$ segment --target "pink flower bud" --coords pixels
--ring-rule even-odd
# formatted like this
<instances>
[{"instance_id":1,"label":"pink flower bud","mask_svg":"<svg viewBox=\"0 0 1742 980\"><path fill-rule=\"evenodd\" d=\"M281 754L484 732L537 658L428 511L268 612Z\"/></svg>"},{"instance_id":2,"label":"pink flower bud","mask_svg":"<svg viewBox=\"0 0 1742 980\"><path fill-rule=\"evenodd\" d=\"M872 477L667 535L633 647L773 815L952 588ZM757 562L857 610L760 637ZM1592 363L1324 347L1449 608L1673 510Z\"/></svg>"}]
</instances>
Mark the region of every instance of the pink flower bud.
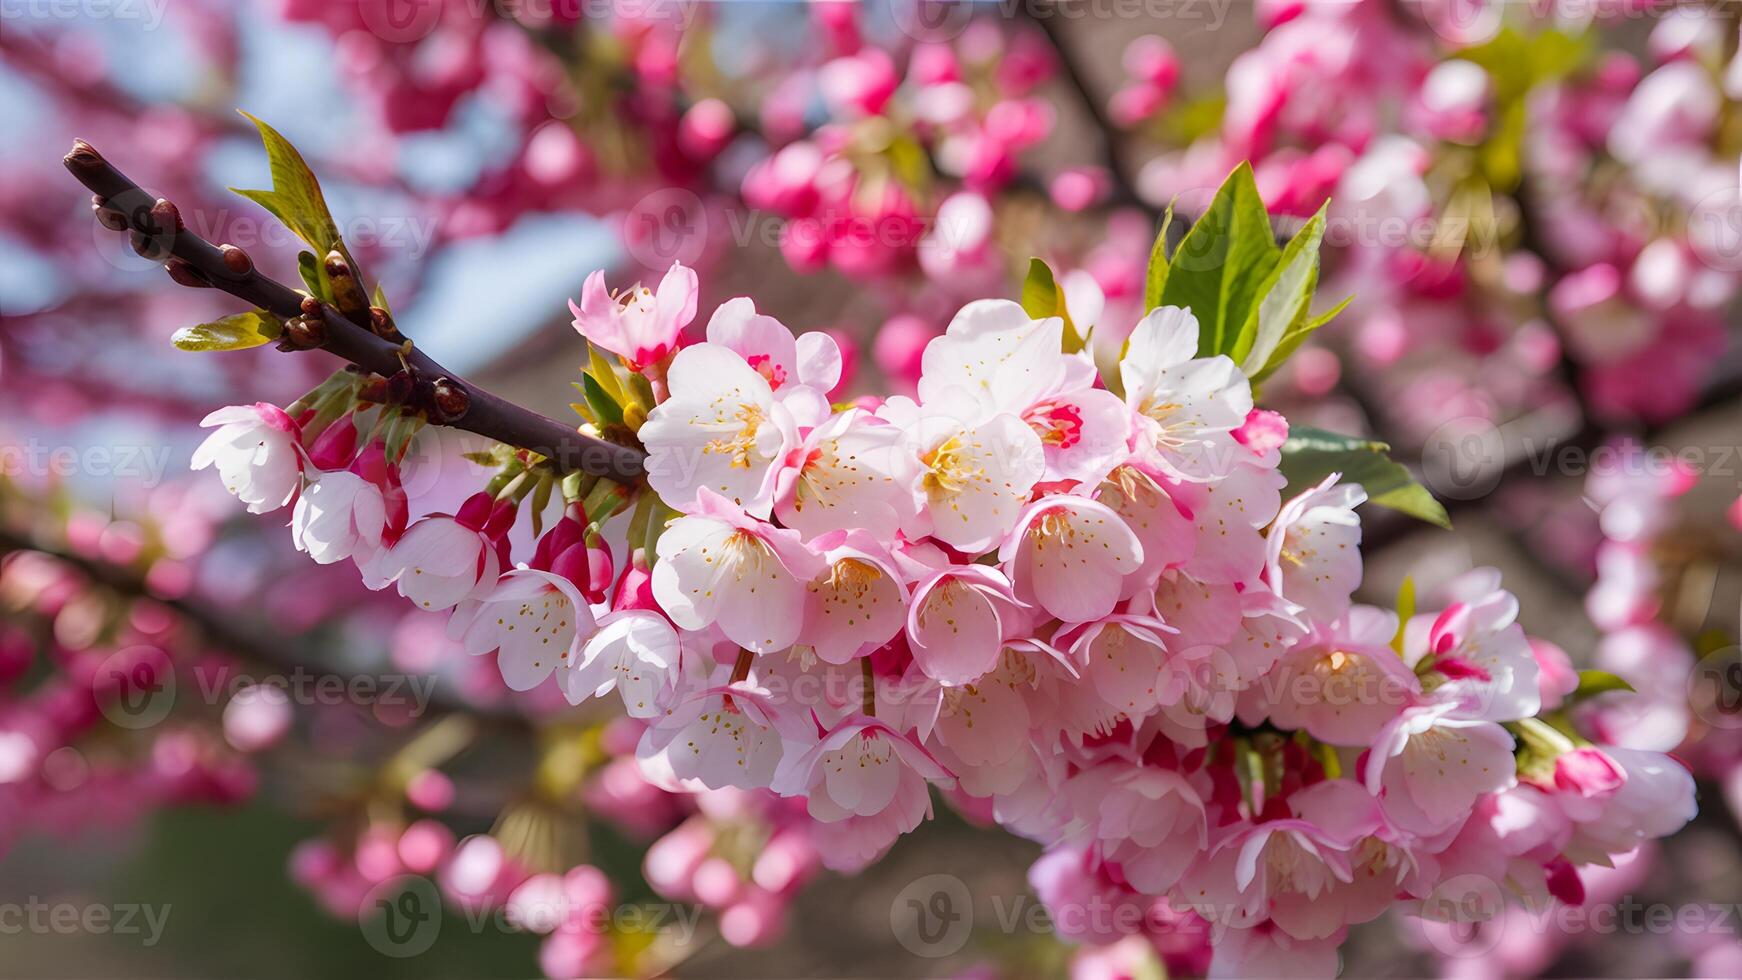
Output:
<instances>
[{"instance_id":1,"label":"pink flower bud","mask_svg":"<svg viewBox=\"0 0 1742 980\"><path fill-rule=\"evenodd\" d=\"M1167 103L1166 94L1158 87L1145 83L1137 83L1120 88L1110 99L1108 107L1109 115L1116 124L1127 127L1134 126L1161 111Z\"/></svg>"},{"instance_id":2,"label":"pink flower bud","mask_svg":"<svg viewBox=\"0 0 1742 980\"><path fill-rule=\"evenodd\" d=\"M293 849L289 858L289 876L302 887L312 888L338 875L342 862L336 846L328 839L316 838L299 842Z\"/></svg>"},{"instance_id":3,"label":"pink flower bud","mask_svg":"<svg viewBox=\"0 0 1742 980\"><path fill-rule=\"evenodd\" d=\"M867 48L852 56L835 59L821 67L818 77L824 96L837 110L847 110L863 115L875 115L881 113L898 86L900 80L888 55L880 49Z\"/></svg>"},{"instance_id":4,"label":"pink flower bud","mask_svg":"<svg viewBox=\"0 0 1742 980\"><path fill-rule=\"evenodd\" d=\"M626 564L617 584L613 608L617 611L643 609L656 611L660 608L653 595L651 575L642 554L638 550L630 563Z\"/></svg>"},{"instance_id":5,"label":"pink flower bud","mask_svg":"<svg viewBox=\"0 0 1742 980\"><path fill-rule=\"evenodd\" d=\"M481 491L472 495L465 500L454 517L455 522L471 531L483 533L491 517L495 502L494 497L486 492Z\"/></svg>"},{"instance_id":6,"label":"pink flower bud","mask_svg":"<svg viewBox=\"0 0 1742 980\"><path fill-rule=\"evenodd\" d=\"M795 272L813 272L821 269L827 261L829 253L829 243L819 222L811 219L790 220L781 230L780 247L782 255Z\"/></svg>"},{"instance_id":7,"label":"pink flower bud","mask_svg":"<svg viewBox=\"0 0 1742 980\"><path fill-rule=\"evenodd\" d=\"M691 882L692 887L699 901L709 906L722 908L733 903L744 891L743 883L734 867L723 858L711 857L702 862L696 869Z\"/></svg>"},{"instance_id":8,"label":"pink flower bud","mask_svg":"<svg viewBox=\"0 0 1742 980\"><path fill-rule=\"evenodd\" d=\"M421 809L430 812L441 812L451 805L455 794L453 783L444 773L435 769L423 769L410 778L406 786L406 797L409 802Z\"/></svg>"},{"instance_id":9,"label":"pink flower bud","mask_svg":"<svg viewBox=\"0 0 1742 980\"><path fill-rule=\"evenodd\" d=\"M570 930L564 929L551 934L540 947L538 959L540 969L547 978L575 978L601 975L601 958L609 951L603 936L590 930Z\"/></svg>"},{"instance_id":10,"label":"pink flower bud","mask_svg":"<svg viewBox=\"0 0 1742 980\"><path fill-rule=\"evenodd\" d=\"M279 687L271 685L253 685L238 692L225 707L223 715L223 727L226 740L240 752L255 752L267 748L281 740L288 731L293 720L293 713L286 693Z\"/></svg>"},{"instance_id":11,"label":"pink flower bud","mask_svg":"<svg viewBox=\"0 0 1742 980\"><path fill-rule=\"evenodd\" d=\"M580 521L571 516L566 515L542 536L536 544L534 556L530 563L530 567L542 570L551 570L554 558L576 544L581 543L586 529Z\"/></svg>"},{"instance_id":12,"label":"pink flower bud","mask_svg":"<svg viewBox=\"0 0 1742 980\"><path fill-rule=\"evenodd\" d=\"M597 169L592 150L584 144L571 126L566 122L558 120L541 125L529 138L523 155L522 164L529 178L538 185L549 188L560 187L589 179Z\"/></svg>"},{"instance_id":13,"label":"pink flower bud","mask_svg":"<svg viewBox=\"0 0 1742 980\"><path fill-rule=\"evenodd\" d=\"M686 111L679 123L678 134L679 146L694 160L705 161L713 158L730 142L736 130L736 119L730 107L720 100L711 98L698 101Z\"/></svg>"},{"instance_id":14,"label":"pink flower bud","mask_svg":"<svg viewBox=\"0 0 1742 980\"><path fill-rule=\"evenodd\" d=\"M649 884L664 897L674 900L684 900L696 897L692 887L692 879L714 842L714 834L705 822L695 819L681 825L662 837L649 848L644 858L643 872Z\"/></svg>"},{"instance_id":15,"label":"pink flower bud","mask_svg":"<svg viewBox=\"0 0 1742 980\"><path fill-rule=\"evenodd\" d=\"M922 43L914 47L909 61L908 78L921 85L933 85L959 81L961 77L960 67L954 51L949 45L940 43Z\"/></svg>"},{"instance_id":16,"label":"pink flower bud","mask_svg":"<svg viewBox=\"0 0 1742 980\"><path fill-rule=\"evenodd\" d=\"M1626 773L1602 751L1593 747L1582 747L1563 754L1556 759L1554 778L1557 789L1586 798L1605 798L1614 794L1626 782Z\"/></svg>"},{"instance_id":17,"label":"pink flower bud","mask_svg":"<svg viewBox=\"0 0 1742 980\"><path fill-rule=\"evenodd\" d=\"M1280 413L1263 409L1253 409L1249 413L1243 425L1231 433L1236 440L1258 455L1264 455L1272 450L1279 449L1288 437L1288 422Z\"/></svg>"},{"instance_id":18,"label":"pink flower bud","mask_svg":"<svg viewBox=\"0 0 1742 980\"><path fill-rule=\"evenodd\" d=\"M1096 204L1106 192L1107 178L1105 172L1098 168L1076 168L1060 172L1053 180L1049 189L1053 202L1066 211L1081 212Z\"/></svg>"},{"instance_id":19,"label":"pink flower bud","mask_svg":"<svg viewBox=\"0 0 1742 980\"><path fill-rule=\"evenodd\" d=\"M1547 888L1550 894L1564 903L1574 906L1582 905L1585 900L1585 889L1577 870L1564 858L1558 857L1545 866Z\"/></svg>"},{"instance_id":20,"label":"pink flower bud","mask_svg":"<svg viewBox=\"0 0 1742 980\"><path fill-rule=\"evenodd\" d=\"M784 925L784 906L777 897L755 889L742 901L725 910L719 918L720 935L730 944L741 947L764 945L778 938Z\"/></svg>"},{"instance_id":21,"label":"pink flower bud","mask_svg":"<svg viewBox=\"0 0 1742 980\"><path fill-rule=\"evenodd\" d=\"M1166 93L1171 92L1179 73L1179 61L1172 48L1164 38L1156 35L1147 35L1133 39L1125 48L1122 58L1122 64L1127 74L1134 79L1145 82Z\"/></svg>"},{"instance_id":22,"label":"pink flower bud","mask_svg":"<svg viewBox=\"0 0 1742 980\"><path fill-rule=\"evenodd\" d=\"M338 470L347 468L355 457L358 434L351 415L347 414L339 418L326 428L315 441L309 452L310 463L319 470Z\"/></svg>"},{"instance_id":23,"label":"pink flower bud","mask_svg":"<svg viewBox=\"0 0 1742 980\"><path fill-rule=\"evenodd\" d=\"M418 874L431 874L453 850L455 842L454 834L447 826L436 820L424 819L413 823L404 830L397 843L398 858L408 871Z\"/></svg>"},{"instance_id":24,"label":"pink flower bud","mask_svg":"<svg viewBox=\"0 0 1742 980\"><path fill-rule=\"evenodd\" d=\"M941 332L918 317L910 314L900 314L888 320L873 338L872 358L883 373L893 379L912 385L917 383L921 372L922 358L925 346Z\"/></svg>"},{"instance_id":25,"label":"pink flower bud","mask_svg":"<svg viewBox=\"0 0 1742 980\"><path fill-rule=\"evenodd\" d=\"M595 536L594 540L586 546L587 570L588 576L583 587L583 593L590 603L604 603L609 591L614 573L614 561L609 545L601 538Z\"/></svg>"}]
</instances>

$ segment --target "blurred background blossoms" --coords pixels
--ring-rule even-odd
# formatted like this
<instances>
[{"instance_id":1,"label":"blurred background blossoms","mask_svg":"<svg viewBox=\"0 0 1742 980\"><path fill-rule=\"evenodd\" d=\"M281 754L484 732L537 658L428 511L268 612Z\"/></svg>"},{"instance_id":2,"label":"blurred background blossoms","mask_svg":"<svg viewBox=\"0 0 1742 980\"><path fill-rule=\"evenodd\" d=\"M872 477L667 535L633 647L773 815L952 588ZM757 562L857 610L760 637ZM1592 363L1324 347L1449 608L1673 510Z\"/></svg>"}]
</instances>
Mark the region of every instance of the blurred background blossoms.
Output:
<instances>
[{"instance_id":1,"label":"blurred background blossoms","mask_svg":"<svg viewBox=\"0 0 1742 980\"><path fill-rule=\"evenodd\" d=\"M1625 748L1673 753L1697 775L1701 815L1685 832L1583 880L1586 917L1519 909L1459 936L1390 916L1352 930L1342 961L1347 975L1736 975L1742 971L1742 659L1738 639L1742 403L1734 296L1742 270L1742 72L1735 7L1626 0L1257 0L970 4L415 0L0 0L0 110L12 137L0 151L0 552L0 905L169 908L162 935L89 925L12 929L4 972L22 975L547 974L1130 976L1202 973L1203 937L1172 910L1140 909L1129 929L1087 932L1026 914L1118 890L983 825L986 814L947 807L858 878L826 872L799 803L756 792L673 793L647 782L634 760L638 722L508 691L494 665L446 638L443 618L358 587L350 570L314 565L190 464L201 418L217 404L292 401L333 367L315 355L174 356L171 332L233 311L225 297L180 288L89 220L88 200L59 164L73 136L91 140L211 240L238 243L281 279L295 282L295 242L269 215L224 189L266 185L264 157L239 105L285 132L319 173L347 244L381 284L406 332L448 366L560 416L579 364L566 306L590 271L653 287L674 261L698 269L703 311L742 293L795 330L828 330L843 351L842 394L913 392L923 349L968 299L1016 295L1031 254L1050 261L1069 312L1110 362L1143 311L1143 272L1163 209L1194 217L1235 164L1249 159L1279 235L1288 236L1330 199L1321 302L1354 301L1262 387L1292 422L1385 439L1452 511L1455 534L1366 509L1364 599L1389 607L1406 577L1434 609L1480 566L1501 567L1540 662L1607 671L1631 685L1579 704L1580 725ZM489 473L461 457L482 441L430 427L411 444L403 480L423 510L453 510ZM418 950L371 898L402 875L420 876L447 911ZM959 944L902 930L897 912L935 895L944 874L972 898Z\"/></svg>"}]
</instances>

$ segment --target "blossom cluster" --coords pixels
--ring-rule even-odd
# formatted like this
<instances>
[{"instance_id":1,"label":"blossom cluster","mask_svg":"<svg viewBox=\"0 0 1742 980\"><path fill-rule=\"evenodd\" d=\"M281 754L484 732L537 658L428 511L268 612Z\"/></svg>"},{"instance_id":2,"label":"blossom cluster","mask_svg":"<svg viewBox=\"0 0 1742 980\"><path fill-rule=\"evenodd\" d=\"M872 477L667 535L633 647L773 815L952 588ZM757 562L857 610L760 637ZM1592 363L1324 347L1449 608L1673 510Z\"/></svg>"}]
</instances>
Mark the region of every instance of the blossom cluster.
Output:
<instances>
[{"instance_id":1,"label":"blossom cluster","mask_svg":"<svg viewBox=\"0 0 1742 980\"><path fill-rule=\"evenodd\" d=\"M1036 880L1050 903L1103 895L1118 903L1157 901L1207 929L1214 973L1332 972L1345 930L1402 902L1431 917L1469 908L1441 887L1479 877L1535 898L1581 901L1580 867L1605 863L1677 828L1693 815L1692 777L1661 753L1588 743L1554 708L1576 693L1578 677L1533 649L1496 574L1466 576L1434 613L1359 604L1362 489L1335 474L1295 487L1282 470L1288 422L1254 405L1250 381L1227 355L1203 356L1194 312L1162 305L1135 324L1116 369L1104 378L1059 317L1034 317L1009 300L972 301L926 349L917 395L833 403L842 357L827 333L794 334L743 297L718 306L697 343L683 343L697 310L695 274L675 265L657 287L612 295L595 275L574 307L576 329L627 366L588 372L595 387L645 385L654 405L629 400L620 415L647 453L647 488L565 486L560 517L516 564L512 539L533 470L520 461L453 513L408 517L393 495L393 425L377 423L360 451L351 416L331 417L348 381L284 410L264 405L223 410L198 458L257 512L293 505L296 542L319 561L355 560L367 583L449 616L449 634L473 654L494 656L506 686L522 692L554 685L574 704L609 697L643 726L635 752L644 779L667 790L733 790L802 800L816 857L835 870L860 870L931 814L934 794L1048 847Z\"/></svg>"}]
</instances>

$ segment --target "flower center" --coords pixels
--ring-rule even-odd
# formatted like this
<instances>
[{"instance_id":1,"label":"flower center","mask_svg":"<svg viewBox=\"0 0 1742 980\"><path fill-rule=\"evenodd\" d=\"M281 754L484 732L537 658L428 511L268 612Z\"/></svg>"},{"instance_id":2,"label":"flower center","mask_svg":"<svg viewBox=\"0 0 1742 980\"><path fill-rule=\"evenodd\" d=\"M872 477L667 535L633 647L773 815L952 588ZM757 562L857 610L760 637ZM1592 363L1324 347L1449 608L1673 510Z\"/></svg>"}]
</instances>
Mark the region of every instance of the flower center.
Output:
<instances>
[{"instance_id":1,"label":"flower center","mask_svg":"<svg viewBox=\"0 0 1742 980\"><path fill-rule=\"evenodd\" d=\"M922 483L929 496L952 496L963 491L969 482L984 477L984 471L971 463L959 434L946 439L921 457L921 463L927 467Z\"/></svg>"},{"instance_id":2,"label":"flower center","mask_svg":"<svg viewBox=\"0 0 1742 980\"><path fill-rule=\"evenodd\" d=\"M1072 405L1053 402L1047 402L1032 407L1023 414L1023 419L1037 434L1044 445L1060 449L1069 449L1081 440L1082 421L1080 409Z\"/></svg>"},{"instance_id":3,"label":"flower center","mask_svg":"<svg viewBox=\"0 0 1742 980\"><path fill-rule=\"evenodd\" d=\"M737 434L729 438L713 439L702 447L704 452L731 455L731 467L749 469L756 446L756 437L764 418L763 410L757 405L746 403L740 405L734 416L740 424Z\"/></svg>"},{"instance_id":4,"label":"flower center","mask_svg":"<svg viewBox=\"0 0 1742 980\"><path fill-rule=\"evenodd\" d=\"M1283 545L1278 559L1292 568L1299 568L1316 556L1316 549L1302 546L1300 540L1300 535L1292 529L1284 534Z\"/></svg>"},{"instance_id":5,"label":"flower center","mask_svg":"<svg viewBox=\"0 0 1742 980\"><path fill-rule=\"evenodd\" d=\"M783 366L778 365L768 354L755 354L747 358L747 363L767 381L772 389L779 389L788 377Z\"/></svg>"},{"instance_id":6,"label":"flower center","mask_svg":"<svg viewBox=\"0 0 1742 980\"><path fill-rule=\"evenodd\" d=\"M1179 448L1185 445L1188 440L1178 433L1181 430L1190 430L1190 418L1174 419L1175 414L1184 407L1180 402L1145 402L1141 407L1141 413L1157 423L1158 429L1154 437L1156 445L1163 448Z\"/></svg>"},{"instance_id":7,"label":"flower center","mask_svg":"<svg viewBox=\"0 0 1742 980\"><path fill-rule=\"evenodd\" d=\"M1029 534L1033 537L1036 550L1044 550L1049 543L1063 546L1068 549L1074 546L1077 535L1077 529L1071 519L1070 513L1064 508L1055 508L1045 512L1030 524Z\"/></svg>"},{"instance_id":8,"label":"flower center","mask_svg":"<svg viewBox=\"0 0 1742 980\"><path fill-rule=\"evenodd\" d=\"M854 558L843 558L831 567L828 583L829 588L835 591L863 595L873 587L882 575L876 567L865 561Z\"/></svg>"}]
</instances>

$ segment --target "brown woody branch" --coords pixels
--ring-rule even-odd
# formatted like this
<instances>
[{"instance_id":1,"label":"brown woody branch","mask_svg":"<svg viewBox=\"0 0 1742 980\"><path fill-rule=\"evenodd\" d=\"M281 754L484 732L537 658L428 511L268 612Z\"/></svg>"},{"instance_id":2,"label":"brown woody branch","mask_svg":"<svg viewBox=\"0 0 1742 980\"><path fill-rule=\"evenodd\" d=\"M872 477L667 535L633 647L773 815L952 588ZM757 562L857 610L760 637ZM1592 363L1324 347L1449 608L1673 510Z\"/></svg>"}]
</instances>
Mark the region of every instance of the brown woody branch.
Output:
<instances>
[{"instance_id":1,"label":"brown woody branch","mask_svg":"<svg viewBox=\"0 0 1742 980\"><path fill-rule=\"evenodd\" d=\"M114 230L129 230L140 253L168 260L171 273L183 282L191 274L198 285L210 285L287 320L302 318L319 323L311 343L377 375L391 377L407 367L421 381L434 384L441 395L431 421L472 432L547 457L561 472L576 471L633 482L644 474L644 455L640 450L587 436L572 427L516 405L452 374L414 346L398 344L345 317L337 310L259 272L239 249L217 246L184 227L174 205L154 198L103 158L91 144L79 139L63 160L70 173L90 190L105 211L120 215L124 225Z\"/></svg>"},{"instance_id":2,"label":"brown woody branch","mask_svg":"<svg viewBox=\"0 0 1742 980\"><path fill-rule=\"evenodd\" d=\"M331 677L347 684L353 677L321 665L313 650L278 633L238 621L225 612L191 597L171 597L158 594L135 572L59 546L39 541L25 532L0 524L0 561L15 553L38 553L75 571L90 583L119 596L149 600L173 612L205 640L227 653L269 671L307 674L317 679ZM511 711L495 710L446 697L437 692L420 710L432 716L464 714L487 726L509 730L528 728L532 720Z\"/></svg>"}]
</instances>

